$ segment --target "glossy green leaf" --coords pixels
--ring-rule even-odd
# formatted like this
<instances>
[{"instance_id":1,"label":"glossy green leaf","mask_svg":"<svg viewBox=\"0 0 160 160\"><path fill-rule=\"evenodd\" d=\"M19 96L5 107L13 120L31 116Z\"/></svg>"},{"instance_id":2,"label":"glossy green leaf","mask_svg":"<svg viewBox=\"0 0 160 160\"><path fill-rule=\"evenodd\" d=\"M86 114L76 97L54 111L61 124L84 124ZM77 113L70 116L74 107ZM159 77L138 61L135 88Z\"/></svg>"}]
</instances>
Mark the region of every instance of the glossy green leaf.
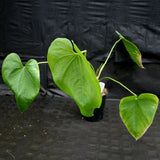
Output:
<instances>
[{"instance_id":1,"label":"glossy green leaf","mask_svg":"<svg viewBox=\"0 0 160 160\"><path fill-rule=\"evenodd\" d=\"M158 97L156 95L148 93L143 93L145 94L141 94L139 97L135 96L126 97L121 100L120 103L119 107L120 111L120 115L123 122L132 136L137 140L137 139L141 138L148 128L149 128L153 121L155 114L156 113L159 101Z\"/></svg>"},{"instance_id":2,"label":"glossy green leaf","mask_svg":"<svg viewBox=\"0 0 160 160\"><path fill-rule=\"evenodd\" d=\"M16 101L20 112L24 112L32 102L38 94L39 93L40 85L40 80L39 67L37 61L32 59L27 62L25 66L24 67L20 59L20 58L17 54L13 53L10 53L5 59L2 66L2 76L4 81L13 92L15 95Z\"/></svg>"},{"instance_id":3,"label":"glossy green leaf","mask_svg":"<svg viewBox=\"0 0 160 160\"><path fill-rule=\"evenodd\" d=\"M132 59L140 68L144 68L143 64L142 63L142 57L140 52L136 45L124 38L120 33L116 31L116 33L120 36L118 37L122 38L123 43L127 51Z\"/></svg>"},{"instance_id":4,"label":"glossy green leaf","mask_svg":"<svg viewBox=\"0 0 160 160\"><path fill-rule=\"evenodd\" d=\"M71 42L67 39L63 38L56 38L52 43L49 48L47 58L50 69L52 73L53 79L54 81L60 89L73 98L79 107L80 111L83 116L89 117L93 116L94 109L100 107L102 99L102 97L98 80L96 78L95 74L85 56L79 51L78 46L77 48L73 50L73 46ZM74 50L78 51L77 54Z\"/></svg>"}]
</instances>

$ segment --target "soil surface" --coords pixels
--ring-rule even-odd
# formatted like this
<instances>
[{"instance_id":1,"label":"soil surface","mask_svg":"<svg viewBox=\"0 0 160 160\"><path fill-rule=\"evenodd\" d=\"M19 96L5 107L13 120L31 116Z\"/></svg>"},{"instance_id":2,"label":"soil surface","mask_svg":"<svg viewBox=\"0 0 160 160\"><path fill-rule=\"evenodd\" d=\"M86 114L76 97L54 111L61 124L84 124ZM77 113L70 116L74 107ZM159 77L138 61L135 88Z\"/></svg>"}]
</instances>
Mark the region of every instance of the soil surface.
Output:
<instances>
[{"instance_id":1,"label":"soil surface","mask_svg":"<svg viewBox=\"0 0 160 160\"><path fill-rule=\"evenodd\" d=\"M160 110L157 111L156 116L152 125L141 139L137 141L134 140L125 127L120 119L118 105L120 100L112 99L106 99L106 103L104 111L104 118L99 122L88 122L82 119L77 106L71 98L61 98L53 96L38 96L36 99L25 113L21 114L18 110L13 96L0 96L0 160L108 160L106 159L113 160L160 160Z\"/></svg>"}]
</instances>

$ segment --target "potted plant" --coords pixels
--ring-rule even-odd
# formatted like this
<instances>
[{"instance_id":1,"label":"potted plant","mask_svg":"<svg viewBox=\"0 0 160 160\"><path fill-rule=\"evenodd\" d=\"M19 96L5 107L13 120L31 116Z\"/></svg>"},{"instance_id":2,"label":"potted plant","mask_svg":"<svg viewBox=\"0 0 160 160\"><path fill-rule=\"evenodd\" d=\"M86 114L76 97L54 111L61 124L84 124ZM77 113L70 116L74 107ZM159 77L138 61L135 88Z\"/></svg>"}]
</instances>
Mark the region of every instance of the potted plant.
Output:
<instances>
[{"instance_id":1,"label":"potted plant","mask_svg":"<svg viewBox=\"0 0 160 160\"><path fill-rule=\"evenodd\" d=\"M15 95L16 100L18 108L22 113L27 110L28 106L32 103L36 96L38 95L40 87L40 79L39 64L48 63L52 74L53 79L57 86L63 91L73 98L77 104L80 110L81 114L85 117L93 117L95 109L101 108L102 100L102 95L100 86L99 82L106 78L115 82L119 84L130 92L132 96L122 98L120 102L119 107L120 116L123 122L130 133L135 139L140 139L152 123L158 106L159 100L157 96L153 94L149 93L145 93L137 95L121 83L118 81L110 77L100 77L102 72L110 57L115 46L121 41L122 41L127 51L132 59L140 68L144 68L142 64L141 54L137 47L131 42L124 38L120 33L116 31L119 36L119 38L114 44L111 49L107 58L103 64L98 68L96 73L93 67L90 63L86 58L86 50L80 51L74 42L69 40L65 38L58 38L53 41L50 46L48 50L47 58L47 62L38 62L33 59L29 60L24 67L20 58L16 53L12 53L7 56L4 61L2 65L2 76L4 81L9 87Z\"/></svg>"}]
</instances>

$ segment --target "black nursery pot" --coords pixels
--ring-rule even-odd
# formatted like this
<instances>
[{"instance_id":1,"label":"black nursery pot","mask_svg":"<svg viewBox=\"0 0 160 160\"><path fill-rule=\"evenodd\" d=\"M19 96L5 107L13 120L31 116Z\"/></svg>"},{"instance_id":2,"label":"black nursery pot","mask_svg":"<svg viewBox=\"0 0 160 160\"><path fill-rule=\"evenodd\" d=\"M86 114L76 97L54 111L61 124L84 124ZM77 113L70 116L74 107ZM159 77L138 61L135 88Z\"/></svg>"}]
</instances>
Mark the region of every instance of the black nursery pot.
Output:
<instances>
[{"instance_id":1,"label":"black nursery pot","mask_svg":"<svg viewBox=\"0 0 160 160\"><path fill-rule=\"evenodd\" d=\"M100 107L101 108L96 108L94 111L94 116L90 117L85 117L83 116L85 120L92 122L96 122L102 120L103 118L103 114L105 103L106 95L103 95L102 98L102 103Z\"/></svg>"}]
</instances>

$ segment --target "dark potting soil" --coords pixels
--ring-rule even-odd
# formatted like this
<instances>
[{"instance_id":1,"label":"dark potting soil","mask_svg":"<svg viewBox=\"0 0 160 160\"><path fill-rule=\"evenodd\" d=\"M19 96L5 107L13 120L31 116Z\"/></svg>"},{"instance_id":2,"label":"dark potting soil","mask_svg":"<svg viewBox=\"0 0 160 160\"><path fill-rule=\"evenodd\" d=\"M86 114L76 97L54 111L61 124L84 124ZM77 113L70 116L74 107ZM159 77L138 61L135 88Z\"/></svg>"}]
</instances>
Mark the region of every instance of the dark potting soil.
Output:
<instances>
[{"instance_id":1,"label":"dark potting soil","mask_svg":"<svg viewBox=\"0 0 160 160\"><path fill-rule=\"evenodd\" d=\"M89 122L82 119L77 106L73 100L69 98L47 97L38 96L36 99L25 113L21 114L18 110L13 96L1 96L0 99L0 160L94 160L136 160L159 160L160 158L160 110L158 109L155 119L152 125L141 139L137 141L134 140L125 127L120 119L118 106L119 100L106 99L106 102L104 110L104 115L102 120L98 122Z\"/></svg>"}]
</instances>

